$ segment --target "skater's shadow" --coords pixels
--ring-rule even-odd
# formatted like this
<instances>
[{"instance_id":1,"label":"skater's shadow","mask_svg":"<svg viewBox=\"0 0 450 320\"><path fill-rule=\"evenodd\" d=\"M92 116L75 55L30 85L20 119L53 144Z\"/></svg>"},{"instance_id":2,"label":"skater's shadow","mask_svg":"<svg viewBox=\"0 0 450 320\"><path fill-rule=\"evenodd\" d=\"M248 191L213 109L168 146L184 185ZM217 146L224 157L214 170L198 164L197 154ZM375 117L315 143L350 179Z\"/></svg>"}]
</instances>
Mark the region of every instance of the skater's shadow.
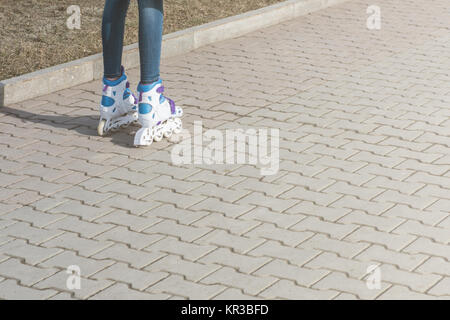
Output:
<instances>
[{"instance_id":1,"label":"skater's shadow","mask_svg":"<svg viewBox=\"0 0 450 320\"><path fill-rule=\"evenodd\" d=\"M75 131L81 135L92 136L97 136L98 116L91 115L75 116L59 114L53 114L55 115L33 113L28 111L10 108L11 107L0 107L0 114L11 116L18 118L25 122L30 122L39 124L39 128L46 129L46 127L51 127L68 130L69 131ZM108 135L113 143L126 147L132 147L132 138L129 131L136 131L136 127L131 126L128 129ZM0 123L2 122L2 118L0 116Z\"/></svg>"}]
</instances>

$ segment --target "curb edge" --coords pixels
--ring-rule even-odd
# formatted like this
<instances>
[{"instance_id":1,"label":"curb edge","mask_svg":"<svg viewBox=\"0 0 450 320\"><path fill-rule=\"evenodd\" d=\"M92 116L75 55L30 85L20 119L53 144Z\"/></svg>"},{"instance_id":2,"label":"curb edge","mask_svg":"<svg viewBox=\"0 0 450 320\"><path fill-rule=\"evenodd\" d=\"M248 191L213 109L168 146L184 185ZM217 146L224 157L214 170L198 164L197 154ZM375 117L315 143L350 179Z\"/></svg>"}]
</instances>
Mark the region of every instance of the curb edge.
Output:
<instances>
[{"instance_id":1,"label":"curb edge","mask_svg":"<svg viewBox=\"0 0 450 320\"><path fill-rule=\"evenodd\" d=\"M168 58L189 52L209 44L241 36L245 34L314 12L350 0L290 0L244 13L164 35L163 40L162 58ZM0 107L16 103L65 89L101 78L103 71L102 53L98 53L90 56L4 80L0 82ZM127 68L133 68L139 66L139 55L138 44L134 43L123 48L123 65Z\"/></svg>"}]
</instances>

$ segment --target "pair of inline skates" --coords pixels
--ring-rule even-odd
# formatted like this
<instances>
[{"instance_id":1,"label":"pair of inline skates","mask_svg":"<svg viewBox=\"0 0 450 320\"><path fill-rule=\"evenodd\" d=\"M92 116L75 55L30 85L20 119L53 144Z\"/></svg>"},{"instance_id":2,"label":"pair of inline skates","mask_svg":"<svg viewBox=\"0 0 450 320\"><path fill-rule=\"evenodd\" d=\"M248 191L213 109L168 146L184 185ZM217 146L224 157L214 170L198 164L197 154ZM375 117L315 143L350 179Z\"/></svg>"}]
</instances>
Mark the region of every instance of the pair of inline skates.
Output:
<instances>
[{"instance_id":1,"label":"pair of inline skates","mask_svg":"<svg viewBox=\"0 0 450 320\"><path fill-rule=\"evenodd\" d=\"M133 123L140 123L142 127L137 132L134 139L134 146L146 146L151 145L153 141L161 141L163 137L170 138L171 134L181 132L182 128L181 116L183 115L182 109L176 106L174 102L163 95L164 90L161 79L151 84L139 84L138 89L139 99L137 99L131 91L124 69L122 67L122 76L118 79L113 81L103 78L103 94L100 109L100 119L98 127L98 135L103 136L112 131L116 131L121 128L126 127Z\"/></svg>"}]
</instances>

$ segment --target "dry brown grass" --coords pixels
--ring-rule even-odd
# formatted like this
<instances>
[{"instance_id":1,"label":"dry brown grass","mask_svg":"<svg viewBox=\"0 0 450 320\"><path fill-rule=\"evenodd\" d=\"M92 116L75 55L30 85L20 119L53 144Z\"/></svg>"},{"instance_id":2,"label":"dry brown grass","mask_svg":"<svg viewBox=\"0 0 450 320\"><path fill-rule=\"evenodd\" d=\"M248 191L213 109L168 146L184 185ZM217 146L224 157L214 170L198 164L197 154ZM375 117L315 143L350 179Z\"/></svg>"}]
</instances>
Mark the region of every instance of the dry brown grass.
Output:
<instances>
[{"instance_id":1,"label":"dry brown grass","mask_svg":"<svg viewBox=\"0 0 450 320\"><path fill-rule=\"evenodd\" d=\"M101 22L104 0L0 0L0 80L8 78L101 52ZM165 34L262 7L279 2L284 0L166 0L164 5L165 9ZM132 0L128 13L125 40L125 44L130 44L137 41L138 23L137 0ZM67 7L74 4L79 5L81 9L82 19L81 30L69 30L66 25L68 15L66 11Z\"/></svg>"}]
</instances>

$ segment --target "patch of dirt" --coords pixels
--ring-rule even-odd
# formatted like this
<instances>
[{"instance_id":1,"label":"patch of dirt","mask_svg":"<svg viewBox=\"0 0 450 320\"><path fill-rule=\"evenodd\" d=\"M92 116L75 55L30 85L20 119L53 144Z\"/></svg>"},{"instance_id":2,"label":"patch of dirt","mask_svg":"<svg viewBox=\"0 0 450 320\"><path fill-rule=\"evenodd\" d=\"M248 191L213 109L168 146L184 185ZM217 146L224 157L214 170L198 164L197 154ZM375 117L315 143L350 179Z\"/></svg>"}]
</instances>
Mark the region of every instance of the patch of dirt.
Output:
<instances>
[{"instance_id":1,"label":"patch of dirt","mask_svg":"<svg viewBox=\"0 0 450 320\"><path fill-rule=\"evenodd\" d=\"M91 55L102 51L101 34L101 24L104 0L61 0L57 1L49 0L0 0L0 80L9 78ZM168 33L209 22L222 18L238 14L270 5L285 0L241 0L237 1L223 0L164 0L165 24L164 33ZM125 45L137 42L138 36L138 13L136 0L131 0L127 18L125 37ZM81 10L81 29L69 30L66 24L68 17L67 8L74 4L79 6Z\"/></svg>"}]
</instances>

